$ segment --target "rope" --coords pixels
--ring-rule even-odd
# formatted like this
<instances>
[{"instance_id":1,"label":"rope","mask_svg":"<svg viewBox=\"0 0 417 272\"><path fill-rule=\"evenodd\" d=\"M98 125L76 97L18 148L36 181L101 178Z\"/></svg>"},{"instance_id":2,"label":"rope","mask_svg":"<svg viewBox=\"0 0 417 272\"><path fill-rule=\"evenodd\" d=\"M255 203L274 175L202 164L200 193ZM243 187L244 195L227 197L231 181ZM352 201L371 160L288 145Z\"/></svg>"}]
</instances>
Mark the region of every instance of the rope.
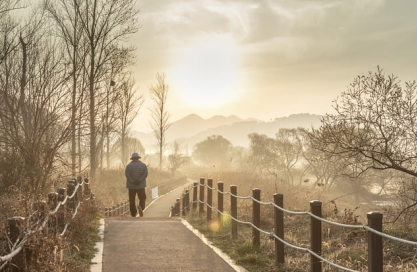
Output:
<instances>
[{"instance_id":1,"label":"rope","mask_svg":"<svg viewBox=\"0 0 417 272\"><path fill-rule=\"evenodd\" d=\"M89 184L84 179L81 183L77 183L71 196L66 195L63 201L57 202L56 206L53 210L48 212L42 224L34 230L26 230L25 235L22 239L18 239L14 245L13 245L11 253L4 256L0 256L0 262L5 262L0 266L0 270L4 268L7 264L14 257L21 251L24 245L30 236L44 229L45 225L49 221L49 217L53 215L58 211L60 207L66 203L68 199L72 199L76 194L80 186L84 184ZM74 211L74 213L71 219L74 219L80 206L82 202L78 200L78 204ZM63 232L58 235L62 236L64 235L70 223L67 223L64 228Z\"/></svg>"},{"instance_id":2,"label":"rope","mask_svg":"<svg viewBox=\"0 0 417 272\"><path fill-rule=\"evenodd\" d=\"M276 235L272 233L263 230L254 225L252 222L248 222L239 220L228 214L222 212L217 209L216 209L220 214L225 215L229 217L233 220L239 223L249 225L258 230L258 231L276 239L277 239L284 244L294 249L307 252L324 262L332 266L340 269L345 271L354 272L359 272L361 271L354 270L341 266L326 259L314 252L307 248L305 248L293 245L280 238Z\"/></svg>"},{"instance_id":3,"label":"rope","mask_svg":"<svg viewBox=\"0 0 417 272\"><path fill-rule=\"evenodd\" d=\"M253 197L249 196L244 197L236 195L235 195L229 192L226 192L224 193L232 196L238 199L250 199Z\"/></svg>"},{"instance_id":4,"label":"rope","mask_svg":"<svg viewBox=\"0 0 417 272\"><path fill-rule=\"evenodd\" d=\"M272 202L263 202L256 199L251 196L243 197L235 195L229 192L222 192L216 188L213 188L205 184L206 187L211 190L216 190L220 193L224 195L228 194L239 199L251 199L256 202L262 205L271 205L276 208L280 210L289 214L298 215L307 215L320 221L328 224L340 227L355 229L364 229L380 236L386 238L399 242L415 246L417 246L417 242L407 240L392 236L378 231L373 229L368 226L362 225L352 225L339 223L327 220L316 215L310 212L297 212L285 209L279 206ZM223 213L218 209L201 200L197 200L197 202L204 204L211 209L215 210L222 215L226 215L236 222L242 224L249 225L260 232L269 236L269 237L273 237L281 242L285 245L297 250L307 252L313 256L330 265L337 268L345 271L354 272L358 272L357 270L353 270L339 265L332 262L322 257L309 249L293 245L280 238L274 234L261 229L256 226L251 222L242 221L235 218L229 214Z\"/></svg>"},{"instance_id":5,"label":"rope","mask_svg":"<svg viewBox=\"0 0 417 272\"><path fill-rule=\"evenodd\" d=\"M389 239L399 242L405 243L410 245L417 246L417 242L407 240L396 237L383 233L371 228L368 226L363 226L364 229L373 233Z\"/></svg>"}]
</instances>

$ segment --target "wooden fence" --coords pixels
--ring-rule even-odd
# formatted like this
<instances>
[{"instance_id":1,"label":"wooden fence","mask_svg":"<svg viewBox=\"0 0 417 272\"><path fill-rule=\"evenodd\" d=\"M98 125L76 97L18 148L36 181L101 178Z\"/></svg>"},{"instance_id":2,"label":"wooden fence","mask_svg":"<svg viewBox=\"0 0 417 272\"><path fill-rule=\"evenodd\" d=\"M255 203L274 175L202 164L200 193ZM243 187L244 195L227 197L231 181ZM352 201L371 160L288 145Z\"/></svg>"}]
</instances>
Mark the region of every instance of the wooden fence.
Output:
<instances>
[{"instance_id":1,"label":"wooden fence","mask_svg":"<svg viewBox=\"0 0 417 272\"><path fill-rule=\"evenodd\" d=\"M205 184L205 178L200 178L200 183L194 183L191 188L184 190L182 195L171 208L171 214L178 216L187 214L191 209L203 216L206 208L206 213L207 221L212 221L212 211L217 211L217 217L228 216L231 218L231 233L233 238L237 238L238 232L237 224L244 224L252 226L252 243L254 247L260 247L260 234L262 233L275 240L275 260L277 267L285 263L284 253L287 246L310 254L310 266L312 272L322 272L322 263L326 263L334 267L344 271L357 271L334 263L322 257L322 222L340 227L354 229L361 229L367 231L368 235L368 272L383 272L383 237L392 240L417 247L417 242L402 239L388 235L382 232L382 224L383 214L379 212L369 212L367 215L368 225L350 225L333 222L322 218L322 203L316 200L310 201L310 212L298 212L287 210L283 208L283 200L284 196L281 194L274 194L274 202L261 202L261 189L253 189L252 196L246 196L242 197L237 195L237 186L233 185L230 186L230 192L225 192L223 182L217 182L217 188L213 188L213 180L208 178ZM310 248L304 248L288 243L284 238L284 213L299 215L306 215L310 217ZM272 205L274 208L274 232L269 232L261 229L260 226L261 219L260 214L261 205ZM252 222L247 222L238 220L237 199L252 199ZM224 213L224 195L230 195L230 213ZM212 207L213 195L212 191L217 191L217 207ZM189 198L192 194L192 200Z\"/></svg>"},{"instance_id":2,"label":"wooden fence","mask_svg":"<svg viewBox=\"0 0 417 272\"><path fill-rule=\"evenodd\" d=\"M152 199L158 198L159 196L168 192L187 182L187 177L183 176L175 179L164 182L156 186L151 188L147 188L146 192L147 198L152 197ZM129 205L129 201L127 200L110 207L106 207L100 210L105 217L111 217L124 216L130 213Z\"/></svg>"},{"instance_id":3,"label":"wooden fence","mask_svg":"<svg viewBox=\"0 0 417 272\"><path fill-rule=\"evenodd\" d=\"M72 220L74 219L81 204L95 206L95 198L90 189L88 178L83 178L79 177L68 181L67 188L58 188L56 192L49 193L47 197L48 201L39 201L34 203L33 208L33 212L29 213L29 217L15 216L8 219L8 236L10 247L10 253L4 256L0 256L0 270L8 266L13 260L12 271L30 271L30 268L18 267L25 266L26 262L22 254L25 244L32 235L39 232L55 233L57 235L64 236Z\"/></svg>"}]
</instances>

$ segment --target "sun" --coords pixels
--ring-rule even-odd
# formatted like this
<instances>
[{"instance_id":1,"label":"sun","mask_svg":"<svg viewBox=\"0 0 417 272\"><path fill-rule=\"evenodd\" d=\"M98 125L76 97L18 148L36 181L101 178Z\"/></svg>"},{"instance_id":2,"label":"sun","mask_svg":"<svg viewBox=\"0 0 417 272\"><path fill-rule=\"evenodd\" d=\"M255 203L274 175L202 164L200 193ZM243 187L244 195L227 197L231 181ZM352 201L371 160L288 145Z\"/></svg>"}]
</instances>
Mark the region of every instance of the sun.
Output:
<instances>
[{"instance_id":1,"label":"sun","mask_svg":"<svg viewBox=\"0 0 417 272\"><path fill-rule=\"evenodd\" d=\"M177 82L178 90L181 94L181 98L188 104L198 107L211 108L226 104L236 98L238 94L238 72L237 49L231 38L215 36L217 37L206 38L181 50L177 66L174 71L175 79Z\"/></svg>"}]
</instances>

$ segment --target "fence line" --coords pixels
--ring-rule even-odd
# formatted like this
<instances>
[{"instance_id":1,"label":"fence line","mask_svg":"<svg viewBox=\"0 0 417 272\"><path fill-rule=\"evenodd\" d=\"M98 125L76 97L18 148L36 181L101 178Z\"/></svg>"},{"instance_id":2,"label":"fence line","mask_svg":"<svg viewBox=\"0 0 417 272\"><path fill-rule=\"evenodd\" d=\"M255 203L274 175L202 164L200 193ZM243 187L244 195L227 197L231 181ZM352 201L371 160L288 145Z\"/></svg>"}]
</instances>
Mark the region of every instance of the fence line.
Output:
<instances>
[{"instance_id":1,"label":"fence line","mask_svg":"<svg viewBox=\"0 0 417 272\"><path fill-rule=\"evenodd\" d=\"M63 236L71 222L67 222L64 226L65 214L65 205L69 199L68 208L73 210L72 220L74 219L80 206L84 201L93 205L95 200L94 195L91 191L89 186L90 184L88 178L79 178L68 181L67 186L67 195L65 195L65 188L60 188L56 192L48 193L48 204L53 207L46 213L47 203L42 201L34 203L36 213L28 217L28 223L32 217L36 217L37 220L32 229L25 229L22 233L21 227L25 218L18 216L13 217L8 219L9 223L9 238L12 244L11 251L10 253L4 256L0 256L0 270L6 267L9 262L21 252L24 247L27 240L34 234L45 229L47 224L49 228L56 231L58 228L62 228L62 232L57 235ZM51 216L53 216L58 214L56 220L50 220ZM63 207L64 211L60 211L60 207ZM89 198L84 198L87 194ZM74 205L76 201L78 205ZM23 233L24 237L20 237Z\"/></svg>"},{"instance_id":2,"label":"fence line","mask_svg":"<svg viewBox=\"0 0 417 272\"><path fill-rule=\"evenodd\" d=\"M232 235L235 239L237 235L237 230L236 223L251 225L253 232L253 246L259 246L259 233L262 233L276 240L276 265L284 264L284 245L301 251L308 252L311 257L311 271L315 272L322 271L321 262L324 262L336 268L346 271L357 272L357 271L334 263L326 259L321 256L321 224L322 222L339 227L367 230L368 234L368 272L383 271L382 237L417 247L417 242L403 239L386 234L382 232L382 213L376 212L372 212L368 213L368 225L355 225L343 224L327 220L321 217L321 207L322 203L319 201L310 201L311 212L299 212L287 210L283 208L283 194L274 194L274 202L264 202L260 201L260 189L253 189L253 196L237 196L237 186L231 184L230 188L231 192L223 192L223 182L218 182L218 188L212 187L213 179L207 179L207 185L204 178L200 178L200 184L196 183L184 191L182 195L171 208L171 215L184 215L189 211L192 206L196 212L198 204L198 211L200 215L204 212L204 206L207 206L207 221L211 220L211 210L216 210L219 216L227 216L232 219ZM283 227L284 229L283 212L294 215L308 215L311 219L311 249L301 247L291 244L284 240ZM274 207L275 222L275 233L262 230L259 225L260 219L260 205L268 205ZM241 221L237 217L237 206L233 203L238 199L251 199L253 203L253 210L254 210L252 222ZM223 195L230 195L231 199L231 214L223 213ZM218 207L212 207L212 191L218 191ZM207 199L205 201L204 188L207 188ZM190 191L193 191L193 200L190 202ZM199 200L197 198L197 189L200 188ZM180 206L182 201L182 209Z\"/></svg>"},{"instance_id":3,"label":"fence line","mask_svg":"<svg viewBox=\"0 0 417 272\"><path fill-rule=\"evenodd\" d=\"M159 197L159 193L165 193L169 191L171 189L175 188L179 183L187 181L187 177L183 176L172 180L167 181L158 185L147 189L147 196L151 195L153 199ZM129 213L130 213L129 205L129 201L127 200L125 201L117 204L111 207L106 207L100 210L104 215L106 217L110 217L123 216ZM153 191L156 192L156 196L152 194Z\"/></svg>"}]
</instances>

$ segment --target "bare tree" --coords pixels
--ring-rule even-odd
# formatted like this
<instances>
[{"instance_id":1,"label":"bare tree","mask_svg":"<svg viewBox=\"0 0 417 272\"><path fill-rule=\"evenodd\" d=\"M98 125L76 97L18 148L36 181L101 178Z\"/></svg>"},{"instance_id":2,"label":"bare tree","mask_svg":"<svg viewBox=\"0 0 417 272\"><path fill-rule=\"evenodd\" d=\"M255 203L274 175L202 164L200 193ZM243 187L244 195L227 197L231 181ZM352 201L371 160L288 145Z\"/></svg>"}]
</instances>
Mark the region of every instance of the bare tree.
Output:
<instances>
[{"instance_id":1,"label":"bare tree","mask_svg":"<svg viewBox=\"0 0 417 272\"><path fill-rule=\"evenodd\" d=\"M132 55L128 50L117 48L114 51L114 56L106 67L108 67L108 74L104 77L108 79L104 80L109 83L105 88L107 91L97 98L97 105L100 110L102 116L102 137L103 149L100 153L102 154L101 161L103 161L105 154L107 167L110 167L110 148L111 142L115 140L119 135L121 122L119 121L124 121L123 132L126 137L128 127L133 120L137 115L143 100L142 96L135 97L134 81L129 71L127 71L127 67L134 62L131 60L134 59ZM101 162L101 169L103 166L103 162Z\"/></svg>"},{"instance_id":2,"label":"bare tree","mask_svg":"<svg viewBox=\"0 0 417 272\"><path fill-rule=\"evenodd\" d=\"M165 81L165 74L161 74L157 73L156 78L157 81L156 85L150 87L150 91L151 97L154 103L153 107L150 109L151 115L152 120L150 124L154 132L155 137L157 141L158 148L159 164L159 169L162 170L163 157L164 151L166 147L166 131L170 128L169 118L170 116L167 110L167 100L169 88Z\"/></svg>"},{"instance_id":3,"label":"bare tree","mask_svg":"<svg viewBox=\"0 0 417 272\"><path fill-rule=\"evenodd\" d=\"M103 70L111 61L118 54L124 50L118 50L120 42L130 34L134 33L138 30L137 17L138 12L135 7L135 0L118 1L108 0L96 0L90 1L84 0L80 0L76 2L76 9L78 13L84 36L87 42L87 57L84 67L88 80L90 144L90 166L91 178L94 182L96 178L96 174L98 158L97 149L97 111L96 107L97 91L102 85L106 86L102 79L107 70ZM134 48L130 48L126 51L132 52Z\"/></svg>"},{"instance_id":4,"label":"bare tree","mask_svg":"<svg viewBox=\"0 0 417 272\"><path fill-rule=\"evenodd\" d=\"M336 181L340 178L344 176L347 170L347 163L341 158L337 156L330 154L324 153L312 147L312 143L310 139L310 132L304 129L299 129L298 139L300 143L301 150L301 156L305 163L305 171L308 175L312 175L315 179L313 186L323 187L327 190L331 188ZM304 182L309 182L311 179L305 179Z\"/></svg>"},{"instance_id":5,"label":"bare tree","mask_svg":"<svg viewBox=\"0 0 417 272\"><path fill-rule=\"evenodd\" d=\"M357 176L370 169L382 170L389 169L400 171L417 178L417 130L415 125L417 117L417 101L416 82L406 82L403 88L395 76L385 76L379 67L377 73L371 73L367 76L359 76L335 103L336 114L328 114L323 118L321 127L312 134L315 148L327 153L350 159L359 166L352 175Z\"/></svg>"},{"instance_id":6,"label":"bare tree","mask_svg":"<svg viewBox=\"0 0 417 272\"><path fill-rule=\"evenodd\" d=\"M277 169L277 165L279 162L277 154L278 153L276 141L272 138L269 138L267 135L254 133L248 135L250 142L250 153L249 162L255 171L261 172L265 172L272 175L276 177L278 176Z\"/></svg>"},{"instance_id":7,"label":"bare tree","mask_svg":"<svg viewBox=\"0 0 417 272\"><path fill-rule=\"evenodd\" d=\"M350 177L359 177L371 170L392 170L406 174L412 178L411 182L406 179L409 184L403 186L409 188L416 188L412 185L417 175L417 131L416 127L417 111L417 94L416 89L417 85L415 81L407 82L402 86L397 78L393 75L386 76L378 66L378 71L362 76L358 76L349 87L334 103L335 114L327 114L322 121L322 126L311 134L314 148L332 156L336 156L349 162ZM414 198L408 198L409 204L403 209L408 209L417 206L417 200L414 193Z\"/></svg>"},{"instance_id":8,"label":"bare tree","mask_svg":"<svg viewBox=\"0 0 417 272\"><path fill-rule=\"evenodd\" d=\"M176 171L182 166L188 162L189 162L190 157L181 150L181 145L180 141L176 140L175 140L172 145L172 149L171 153L168 157L169 163L169 167L172 175L175 176Z\"/></svg>"},{"instance_id":9,"label":"bare tree","mask_svg":"<svg viewBox=\"0 0 417 272\"><path fill-rule=\"evenodd\" d=\"M280 129L274 138L270 138L265 135L262 135L255 133L248 135L250 142L250 147L251 153L250 162L255 169L262 172L266 172L274 176L278 179L278 176L283 181L293 184L294 180L294 173L299 163L301 156L301 148L299 141L299 129Z\"/></svg>"},{"instance_id":10,"label":"bare tree","mask_svg":"<svg viewBox=\"0 0 417 272\"><path fill-rule=\"evenodd\" d=\"M4 0L0 1L0 16L5 16L3 15L13 10L20 9L24 7L21 3L23 1L19 0Z\"/></svg>"},{"instance_id":11,"label":"bare tree","mask_svg":"<svg viewBox=\"0 0 417 272\"><path fill-rule=\"evenodd\" d=\"M117 102L116 106L116 110L118 117L118 125L119 129L118 132L121 143L121 160L124 166L127 162L128 157L127 146L127 139L129 136L129 127L135 118L138 114L144 100L143 95L136 95L137 91L134 87L134 79L128 79L122 83L120 87L121 95Z\"/></svg>"},{"instance_id":12,"label":"bare tree","mask_svg":"<svg viewBox=\"0 0 417 272\"><path fill-rule=\"evenodd\" d=\"M16 20L12 18L8 11L0 12L0 28L1 32L0 33L1 37L0 50L0 65L5 59L5 58L19 46L18 38L19 34L18 28L19 24ZM0 9L6 10L8 6L2 6Z\"/></svg>"},{"instance_id":13,"label":"bare tree","mask_svg":"<svg viewBox=\"0 0 417 272\"><path fill-rule=\"evenodd\" d=\"M63 48L49 35L50 29L43 23L44 19L41 14L37 17L30 17L28 24L23 26L19 39L20 47L17 47L6 56L0 67L0 88L2 100L2 109L0 113L0 141L6 148L1 156L18 158L19 164L15 166L19 168L16 185L25 190L32 190L36 192L44 191L50 184L50 176L57 164L56 160L62 147L68 142L71 121L67 113L70 97L66 84L68 72L63 61Z\"/></svg>"},{"instance_id":14,"label":"bare tree","mask_svg":"<svg viewBox=\"0 0 417 272\"><path fill-rule=\"evenodd\" d=\"M76 128L77 124L76 121L78 109L76 108L80 106L81 90L78 80L81 72L81 66L83 62L84 56L83 50L81 50L82 44L83 42L81 34L82 34L79 16L76 10L77 4L77 0L69 1L62 0L51 2L51 0L44 0L43 6L48 13L49 13L56 24L58 29L58 35L65 45L67 58L71 66L72 93L71 110L71 173L74 178L76 175Z\"/></svg>"},{"instance_id":15,"label":"bare tree","mask_svg":"<svg viewBox=\"0 0 417 272\"><path fill-rule=\"evenodd\" d=\"M281 162L281 171L283 176L287 180L292 184L294 183L294 171L298 164L301 157L302 148L299 143L299 136L300 130L296 129L280 129L276 135L275 139L279 158L280 158Z\"/></svg>"},{"instance_id":16,"label":"bare tree","mask_svg":"<svg viewBox=\"0 0 417 272\"><path fill-rule=\"evenodd\" d=\"M136 138L132 137L126 136L123 143L122 144L122 139L119 137L114 143L111 148L111 158L114 160L119 161L123 164L120 165L123 167L126 165L127 161L127 155L123 156L122 153L123 146L121 145L124 145L125 151L129 150L137 152L141 155L145 154L145 150L140 140Z\"/></svg>"}]
</instances>

